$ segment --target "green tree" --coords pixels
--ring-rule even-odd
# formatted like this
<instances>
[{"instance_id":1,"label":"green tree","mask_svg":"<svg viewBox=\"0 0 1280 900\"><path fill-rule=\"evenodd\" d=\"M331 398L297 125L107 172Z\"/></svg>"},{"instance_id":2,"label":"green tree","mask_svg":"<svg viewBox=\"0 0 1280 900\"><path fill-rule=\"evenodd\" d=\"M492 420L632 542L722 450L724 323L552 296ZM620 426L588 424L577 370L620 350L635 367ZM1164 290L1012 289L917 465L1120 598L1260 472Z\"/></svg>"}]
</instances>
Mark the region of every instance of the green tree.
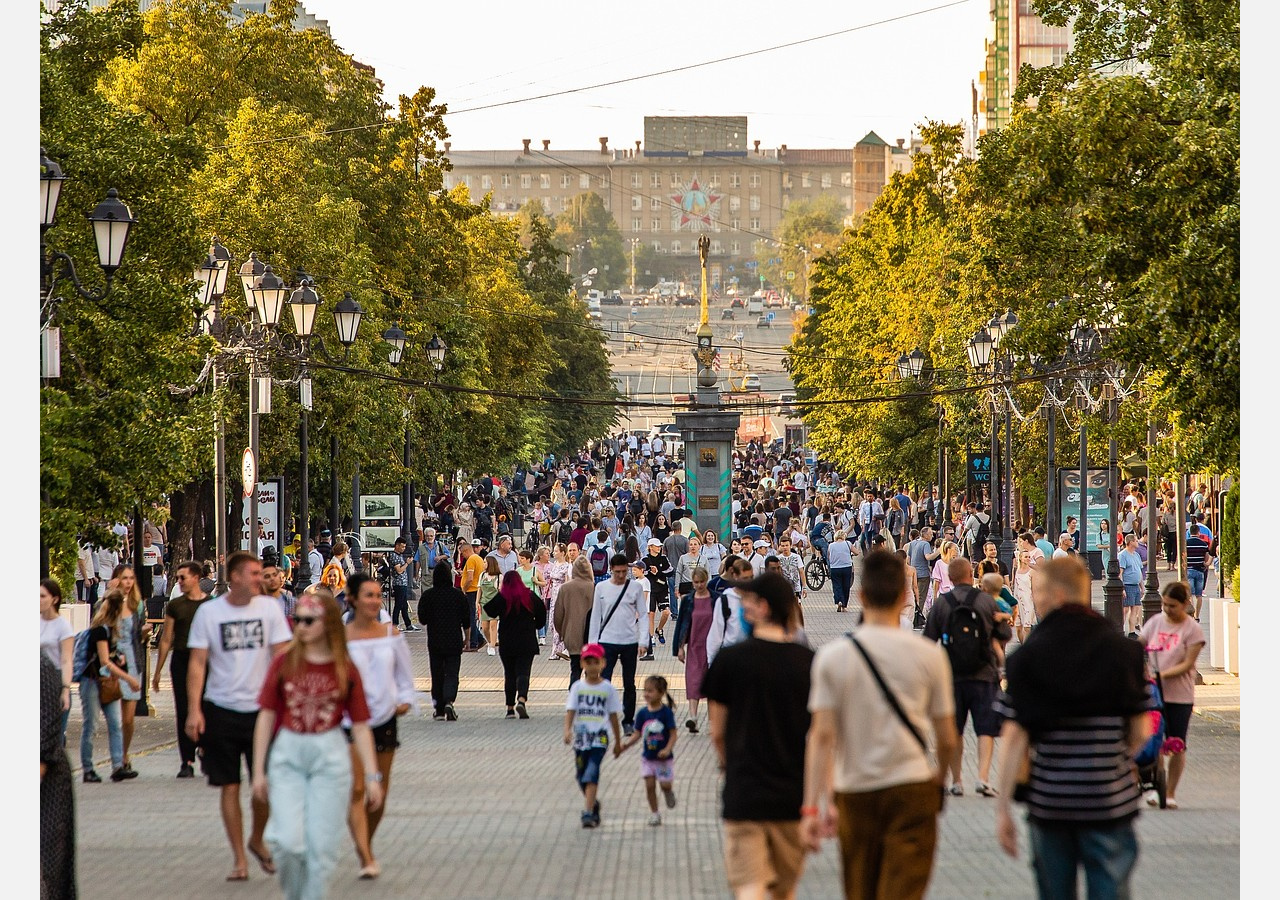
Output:
<instances>
[{"instance_id":1,"label":"green tree","mask_svg":"<svg viewBox=\"0 0 1280 900\"><path fill-rule=\"evenodd\" d=\"M577 277L594 268L598 271L591 287L605 290L620 289L628 285L630 276L629 259L625 253L621 233L611 213L605 209L603 200L594 192L584 192L572 198L569 209L555 216L555 239L568 255L571 274Z\"/></svg>"},{"instance_id":2,"label":"green tree","mask_svg":"<svg viewBox=\"0 0 1280 900\"><path fill-rule=\"evenodd\" d=\"M793 203L786 209L774 231L774 241L756 241L757 275L763 276L767 281L808 299L808 287L805 280L806 273L810 271L812 258L834 251L842 240L844 211L840 202L833 194L821 194L809 199L803 199ZM787 279L787 273L795 273L795 278Z\"/></svg>"}]
</instances>

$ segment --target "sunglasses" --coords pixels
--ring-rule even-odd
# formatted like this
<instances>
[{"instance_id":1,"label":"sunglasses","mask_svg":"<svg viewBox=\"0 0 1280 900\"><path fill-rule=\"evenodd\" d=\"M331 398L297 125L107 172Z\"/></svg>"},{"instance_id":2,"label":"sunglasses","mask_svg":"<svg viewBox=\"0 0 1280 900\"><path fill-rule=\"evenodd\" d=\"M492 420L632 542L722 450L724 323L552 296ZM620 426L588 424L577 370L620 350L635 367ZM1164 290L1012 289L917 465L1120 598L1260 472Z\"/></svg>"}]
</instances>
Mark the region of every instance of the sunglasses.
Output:
<instances>
[{"instance_id":1,"label":"sunglasses","mask_svg":"<svg viewBox=\"0 0 1280 900\"><path fill-rule=\"evenodd\" d=\"M301 625L308 626L320 620L319 617L311 616L302 616L294 615L293 619L296 625Z\"/></svg>"}]
</instances>

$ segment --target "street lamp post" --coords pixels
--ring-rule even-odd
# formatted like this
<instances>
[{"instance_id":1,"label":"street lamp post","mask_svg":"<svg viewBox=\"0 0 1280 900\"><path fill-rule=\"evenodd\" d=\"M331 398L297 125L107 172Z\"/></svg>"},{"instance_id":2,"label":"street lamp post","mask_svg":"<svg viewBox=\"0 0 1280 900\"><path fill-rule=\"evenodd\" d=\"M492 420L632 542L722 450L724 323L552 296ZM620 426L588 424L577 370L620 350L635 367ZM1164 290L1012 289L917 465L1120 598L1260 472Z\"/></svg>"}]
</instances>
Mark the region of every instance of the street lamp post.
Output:
<instances>
[{"instance_id":1,"label":"street lamp post","mask_svg":"<svg viewBox=\"0 0 1280 900\"><path fill-rule=\"evenodd\" d=\"M383 339L389 346L389 360L393 366L399 367L403 360L406 349L412 345L405 332L397 325L393 325L382 334ZM434 332L424 347L427 359L437 376L443 367L447 344ZM414 530L412 520L413 482L410 478L402 486L403 496L402 500L403 514L401 526L406 536L412 535ZM408 405L406 404L403 461L407 473L411 464L411 424Z\"/></svg>"},{"instance_id":2,"label":"street lamp post","mask_svg":"<svg viewBox=\"0 0 1280 900\"><path fill-rule=\"evenodd\" d=\"M1153 460L1158 435L1154 421L1149 421L1147 441L1148 456L1147 469L1147 510L1148 514L1147 537L1147 566L1144 597L1142 602L1144 622L1161 611L1161 600L1157 570L1158 530L1157 505L1155 501L1156 489Z\"/></svg>"},{"instance_id":3,"label":"street lamp post","mask_svg":"<svg viewBox=\"0 0 1280 900\"><path fill-rule=\"evenodd\" d=\"M1117 443L1113 432L1108 440L1108 472L1107 477L1109 525L1107 533L1109 548L1105 582L1103 587L1104 599L1104 615L1117 628L1123 628L1123 587L1120 575L1115 528L1118 515L1118 492ZM1119 399L1114 385L1108 380L1103 386L1102 393L1105 417L1109 426L1114 426L1119 420Z\"/></svg>"},{"instance_id":4,"label":"street lamp post","mask_svg":"<svg viewBox=\"0 0 1280 900\"><path fill-rule=\"evenodd\" d=\"M55 323L60 299L57 295L59 285L68 284L80 298L100 303L111 293L114 276L120 267L130 231L136 220L127 206L119 200L116 188L110 188L105 197L88 216L93 228L99 266L106 278L103 288L87 289L79 279L72 259L67 253L51 249L46 240L46 233L54 224L63 185L67 179L58 163L48 158L42 146L40 153L40 173L41 237L40 258L41 292L40 328L41 342L41 378L49 381L61 376L60 357L61 344L60 329ZM42 531L40 543L41 578L49 576L49 550ZM42 490L42 503L48 499Z\"/></svg>"},{"instance_id":5,"label":"street lamp post","mask_svg":"<svg viewBox=\"0 0 1280 900\"><path fill-rule=\"evenodd\" d=\"M968 342L967 351L971 367L980 375L990 375L993 379L993 387L988 389L988 396L991 413L990 457L992 462L989 478L1000 479L999 467L995 464L998 459L999 413L996 386L1000 368L992 359L999 339L982 327ZM1003 532L999 506L999 492L994 481L990 483L991 515L990 539L996 544L998 555L1002 545ZM997 321L994 317L992 323Z\"/></svg>"}]
</instances>

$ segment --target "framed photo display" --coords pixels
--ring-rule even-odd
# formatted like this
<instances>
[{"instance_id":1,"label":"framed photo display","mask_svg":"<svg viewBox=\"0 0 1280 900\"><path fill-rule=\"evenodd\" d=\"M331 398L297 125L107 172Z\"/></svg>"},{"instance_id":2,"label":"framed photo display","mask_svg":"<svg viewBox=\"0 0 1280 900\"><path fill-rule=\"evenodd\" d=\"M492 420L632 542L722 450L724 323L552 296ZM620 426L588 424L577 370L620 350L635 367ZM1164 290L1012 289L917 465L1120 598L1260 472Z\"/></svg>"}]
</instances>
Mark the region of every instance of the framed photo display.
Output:
<instances>
[{"instance_id":1,"label":"framed photo display","mask_svg":"<svg viewBox=\"0 0 1280 900\"><path fill-rule=\"evenodd\" d=\"M402 516L401 505L401 498L398 494L394 495L366 495L362 494L360 498L361 521L382 521L387 520L399 522Z\"/></svg>"}]
</instances>

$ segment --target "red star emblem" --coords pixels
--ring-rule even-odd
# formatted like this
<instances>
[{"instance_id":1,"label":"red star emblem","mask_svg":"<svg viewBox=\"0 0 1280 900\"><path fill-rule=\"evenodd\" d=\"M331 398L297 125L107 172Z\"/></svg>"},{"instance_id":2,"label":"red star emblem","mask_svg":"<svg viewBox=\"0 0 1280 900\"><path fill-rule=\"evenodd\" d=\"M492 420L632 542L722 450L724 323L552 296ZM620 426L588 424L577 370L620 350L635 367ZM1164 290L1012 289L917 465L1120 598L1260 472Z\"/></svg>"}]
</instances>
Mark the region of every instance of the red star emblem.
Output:
<instances>
[{"instance_id":1,"label":"red star emblem","mask_svg":"<svg viewBox=\"0 0 1280 900\"><path fill-rule=\"evenodd\" d=\"M682 228L693 220L708 226L712 224L713 215L722 195L713 194L702 189L695 177L688 186L677 193L670 195L672 200L680 208L680 219L679 226Z\"/></svg>"}]
</instances>

